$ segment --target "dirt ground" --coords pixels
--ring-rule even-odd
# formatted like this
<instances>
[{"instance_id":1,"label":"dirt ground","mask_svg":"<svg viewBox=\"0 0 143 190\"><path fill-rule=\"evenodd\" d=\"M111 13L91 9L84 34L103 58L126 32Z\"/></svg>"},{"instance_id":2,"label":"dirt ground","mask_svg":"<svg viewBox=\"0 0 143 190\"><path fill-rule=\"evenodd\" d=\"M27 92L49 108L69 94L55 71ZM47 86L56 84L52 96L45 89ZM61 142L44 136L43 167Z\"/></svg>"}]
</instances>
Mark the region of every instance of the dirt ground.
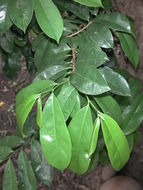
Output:
<instances>
[{"instance_id":1,"label":"dirt ground","mask_svg":"<svg viewBox=\"0 0 143 190\"><path fill-rule=\"evenodd\" d=\"M23 66L21 71L12 79L8 79L2 72L0 67L0 103L2 102L3 106L0 107L0 136L4 136L6 134L12 134L16 127L15 112L15 98L17 93L20 89L28 84L32 80L30 75L27 72L25 66ZM118 9L125 14L131 16L135 21L135 25L137 32L137 37L140 53L140 63L136 72L125 59L120 49L119 50L118 56L120 56L119 63L120 67L125 68L134 76L139 77L143 82L143 40L142 36L143 32L143 0L135 0L137 1L129 0L114 0L113 2ZM78 176L72 173L71 171L67 170L63 173L59 172L60 171L55 171L54 180L51 187L49 189L38 182L38 189L43 190L99 190L100 186L103 182L101 178L101 168L98 168L98 170L94 172L82 176ZM140 145L135 147L133 151L132 155L128 163L125 167L120 173L126 175L131 176L137 180L143 187L143 131L141 128L140 133L141 137L141 141ZM3 172L4 167L0 165L0 190L1 188L1 184Z\"/></svg>"}]
</instances>

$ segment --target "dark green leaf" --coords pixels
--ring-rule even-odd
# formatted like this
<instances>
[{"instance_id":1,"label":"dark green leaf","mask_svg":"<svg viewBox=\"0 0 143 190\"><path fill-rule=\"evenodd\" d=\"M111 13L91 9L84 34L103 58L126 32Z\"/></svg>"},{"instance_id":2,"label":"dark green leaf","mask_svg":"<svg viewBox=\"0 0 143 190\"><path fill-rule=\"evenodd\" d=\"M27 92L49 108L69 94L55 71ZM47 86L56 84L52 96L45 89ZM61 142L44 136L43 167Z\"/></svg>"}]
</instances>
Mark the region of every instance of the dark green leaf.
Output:
<instances>
[{"instance_id":1,"label":"dark green leaf","mask_svg":"<svg viewBox=\"0 0 143 190\"><path fill-rule=\"evenodd\" d=\"M95 120L94 127L92 133L92 134L89 150L89 156L91 156L94 152L96 149L98 138L100 126L100 118L99 117Z\"/></svg>"},{"instance_id":2,"label":"dark green leaf","mask_svg":"<svg viewBox=\"0 0 143 190\"><path fill-rule=\"evenodd\" d=\"M35 174L40 181L46 185L50 186L51 183L53 179L53 169L48 163L45 159L43 154L42 153L41 147L39 143L39 142L34 140L31 145L31 160L33 169L35 173Z\"/></svg>"},{"instance_id":3,"label":"dark green leaf","mask_svg":"<svg viewBox=\"0 0 143 190\"><path fill-rule=\"evenodd\" d=\"M12 25L12 23L9 17L8 10L8 0L1 0L0 3L0 16L1 14L0 21L0 31L5 32L9 31L8 30Z\"/></svg>"},{"instance_id":4,"label":"dark green leaf","mask_svg":"<svg viewBox=\"0 0 143 190\"><path fill-rule=\"evenodd\" d=\"M117 33L117 34L120 40L121 45L126 56L128 57L129 61L133 64L135 68L138 66L139 62L139 53L136 40L129 34L120 32Z\"/></svg>"},{"instance_id":5,"label":"dark green leaf","mask_svg":"<svg viewBox=\"0 0 143 190\"><path fill-rule=\"evenodd\" d=\"M72 156L70 164L70 167L73 172L80 174L85 173L88 169L90 162L89 148L90 146L93 129L93 123L90 108L88 104L87 106L78 111L71 121L68 127L68 130L71 138L72 146Z\"/></svg>"},{"instance_id":6,"label":"dark green leaf","mask_svg":"<svg viewBox=\"0 0 143 190\"><path fill-rule=\"evenodd\" d=\"M57 84L55 82L48 80L40 80L35 82L34 82L28 86L24 88L20 91L16 97L16 105L20 104L21 103L27 98L31 95L33 94L37 94L37 95L42 93L49 92L53 89L52 88Z\"/></svg>"},{"instance_id":7,"label":"dark green leaf","mask_svg":"<svg viewBox=\"0 0 143 190\"><path fill-rule=\"evenodd\" d=\"M83 5L85 5L91 7L103 7L101 0L74 0L74 1L79 3Z\"/></svg>"},{"instance_id":8,"label":"dark green leaf","mask_svg":"<svg viewBox=\"0 0 143 190\"><path fill-rule=\"evenodd\" d=\"M13 23L19 28L25 32L32 18L33 13L33 9L32 0L23 0L25 1L19 0L11 0L13 1L9 1L8 9L10 17Z\"/></svg>"},{"instance_id":9,"label":"dark green leaf","mask_svg":"<svg viewBox=\"0 0 143 190\"><path fill-rule=\"evenodd\" d=\"M62 110L65 118L65 120L67 120L71 113L75 105L77 96L77 90L69 83L64 85L63 85L57 97L58 99Z\"/></svg>"},{"instance_id":10,"label":"dark green leaf","mask_svg":"<svg viewBox=\"0 0 143 190\"><path fill-rule=\"evenodd\" d=\"M2 188L4 190L18 190L16 178L16 174L12 163L11 160L9 160L6 165L5 168L3 179Z\"/></svg>"},{"instance_id":11,"label":"dark green leaf","mask_svg":"<svg viewBox=\"0 0 143 190\"><path fill-rule=\"evenodd\" d=\"M26 153L22 150L19 154L18 159L18 177L19 185L21 190L36 190L36 179L31 166L27 157Z\"/></svg>"},{"instance_id":12,"label":"dark green leaf","mask_svg":"<svg viewBox=\"0 0 143 190\"><path fill-rule=\"evenodd\" d=\"M91 161L89 167L89 171L95 171L96 167L97 168L99 161L99 152L97 151L95 151L91 158Z\"/></svg>"},{"instance_id":13,"label":"dark green leaf","mask_svg":"<svg viewBox=\"0 0 143 190\"><path fill-rule=\"evenodd\" d=\"M122 14L117 12L112 12L114 13L110 13L102 14L98 16L97 16L95 21L101 23L105 26L110 28L114 30L121 31L125 32L130 33L134 36L134 32L133 32L131 27L130 22L127 17Z\"/></svg>"},{"instance_id":14,"label":"dark green leaf","mask_svg":"<svg viewBox=\"0 0 143 190\"><path fill-rule=\"evenodd\" d=\"M111 88L111 92L118 95L125 96L130 96L130 90L129 86L127 82L121 75L111 69L112 68L107 67L103 67L105 68L101 68L100 71L100 72L104 78L107 82L110 88Z\"/></svg>"},{"instance_id":15,"label":"dark green leaf","mask_svg":"<svg viewBox=\"0 0 143 190\"><path fill-rule=\"evenodd\" d=\"M71 83L81 92L85 94L92 95L96 95L101 94L110 90L110 89L108 85L96 67L90 65L86 65L82 66L82 64L80 67L76 68L75 72L72 74L71 79Z\"/></svg>"},{"instance_id":16,"label":"dark green leaf","mask_svg":"<svg viewBox=\"0 0 143 190\"><path fill-rule=\"evenodd\" d=\"M42 101L41 96L39 99L38 97L37 104L37 124L41 129L42 121Z\"/></svg>"},{"instance_id":17,"label":"dark green leaf","mask_svg":"<svg viewBox=\"0 0 143 190\"><path fill-rule=\"evenodd\" d=\"M123 113L123 119L122 128L125 134L128 135L136 131L137 129L140 125L143 119L143 94L141 94L134 98L134 99L132 103L132 104L127 107L126 108Z\"/></svg>"},{"instance_id":18,"label":"dark green leaf","mask_svg":"<svg viewBox=\"0 0 143 190\"><path fill-rule=\"evenodd\" d=\"M12 136L6 136L0 139L0 146L7 146L13 149L13 148L17 148L18 147L25 142L19 137L14 135L10 135Z\"/></svg>"},{"instance_id":19,"label":"dark green leaf","mask_svg":"<svg viewBox=\"0 0 143 190\"><path fill-rule=\"evenodd\" d=\"M61 170L64 170L69 164L71 157L71 143L70 138L66 125L63 113L62 112L60 105L56 97L52 94L46 102L45 105L43 112L42 122L42 126L40 130L40 139L42 147L43 152L45 157L49 164Z\"/></svg>"},{"instance_id":20,"label":"dark green leaf","mask_svg":"<svg viewBox=\"0 0 143 190\"><path fill-rule=\"evenodd\" d=\"M41 28L44 32L46 34L53 39L55 39L59 44L59 41L63 31L63 21L61 16L60 13L55 5L52 1L53 0L35 0L34 3L34 7L36 15L37 21Z\"/></svg>"},{"instance_id":21,"label":"dark green leaf","mask_svg":"<svg viewBox=\"0 0 143 190\"><path fill-rule=\"evenodd\" d=\"M35 102L39 95L33 94L29 96L16 106L16 117L19 128L21 132L22 135L23 133L23 126L28 116L28 115L30 112Z\"/></svg>"},{"instance_id":22,"label":"dark green leaf","mask_svg":"<svg viewBox=\"0 0 143 190\"><path fill-rule=\"evenodd\" d=\"M114 169L118 171L125 165L129 158L129 153L130 155L128 142L123 132L115 121L110 117L104 114L100 113L101 118L102 116L101 122L102 130L106 147L107 149L109 158Z\"/></svg>"},{"instance_id":23,"label":"dark green leaf","mask_svg":"<svg viewBox=\"0 0 143 190\"><path fill-rule=\"evenodd\" d=\"M112 96L108 95L101 95L99 96L95 96L94 99L98 105L102 110L104 113L110 116L120 125L122 122L122 115L119 104L116 101Z\"/></svg>"},{"instance_id":24,"label":"dark green leaf","mask_svg":"<svg viewBox=\"0 0 143 190\"><path fill-rule=\"evenodd\" d=\"M0 36L0 45L2 49L8 53L12 53L14 45L13 42L14 37L12 33L12 32L9 31L5 33L1 33Z\"/></svg>"},{"instance_id":25,"label":"dark green leaf","mask_svg":"<svg viewBox=\"0 0 143 190\"><path fill-rule=\"evenodd\" d=\"M12 149L7 146L0 146L0 163L4 160L13 152Z\"/></svg>"}]
</instances>

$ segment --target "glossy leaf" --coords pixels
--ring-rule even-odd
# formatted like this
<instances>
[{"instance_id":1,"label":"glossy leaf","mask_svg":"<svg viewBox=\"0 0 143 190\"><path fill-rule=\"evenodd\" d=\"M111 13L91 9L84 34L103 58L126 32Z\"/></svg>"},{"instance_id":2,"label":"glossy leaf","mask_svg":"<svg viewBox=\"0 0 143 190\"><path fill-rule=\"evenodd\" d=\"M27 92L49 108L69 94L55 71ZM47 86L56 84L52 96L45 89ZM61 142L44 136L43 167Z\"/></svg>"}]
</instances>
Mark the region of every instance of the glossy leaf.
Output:
<instances>
[{"instance_id":1,"label":"glossy leaf","mask_svg":"<svg viewBox=\"0 0 143 190\"><path fill-rule=\"evenodd\" d=\"M76 98L76 102L74 106L73 111L72 111L70 116L72 117L79 111L81 107L81 103L80 98L78 93L77 92Z\"/></svg>"},{"instance_id":2,"label":"glossy leaf","mask_svg":"<svg viewBox=\"0 0 143 190\"><path fill-rule=\"evenodd\" d=\"M33 9L32 0L12 0L14 1L9 1L8 9L10 17L13 23L19 28L25 32L32 18L33 13Z\"/></svg>"},{"instance_id":3,"label":"glossy leaf","mask_svg":"<svg viewBox=\"0 0 143 190\"><path fill-rule=\"evenodd\" d=\"M132 26L131 28L130 22L127 17L122 14L117 12L112 12L114 13L109 13L98 15L95 20L95 22L100 23L101 23L105 26L117 31L120 31L130 33L134 36L134 32L132 30Z\"/></svg>"},{"instance_id":4,"label":"glossy leaf","mask_svg":"<svg viewBox=\"0 0 143 190\"><path fill-rule=\"evenodd\" d=\"M104 114L100 113L101 118L102 116L101 122L102 130L106 147L107 149L109 158L111 162L112 167L116 170L119 171L127 162L128 161L130 152L129 151L129 147L128 142L123 132L116 122L110 117Z\"/></svg>"},{"instance_id":5,"label":"glossy leaf","mask_svg":"<svg viewBox=\"0 0 143 190\"><path fill-rule=\"evenodd\" d=\"M7 32L10 27L12 26L12 23L9 16L8 11L8 0L1 0L0 3L0 16L1 14L0 19L0 31L5 32Z\"/></svg>"},{"instance_id":6,"label":"glossy leaf","mask_svg":"<svg viewBox=\"0 0 143 190\"><path fill-rule=\"evenodd\" d=\"M39 142L34 140L31 145L31 151L30 156L31 154L31 160L32 166L36 176L40 181L46 185L50 186L51 183L53 178L53 169L48 163L45 159L43 154L42 153L41 147L39 143Z\"/></svg>"},{"instance_id":7,"label":"glossy leaf","mask_svg":"<svg viewBox=\"0 0 143 190\"><path fill-rule=\"evenodd\" d=\"M92 134L89 150L89 156L91 156L94 152L96 149L98 138L100 126L100 118L99 117L95 120L94 127L92 133Z\"/></svg>"},{"instance_id":8,"label":"glossy leaf","mask_svg":"<svg viewBox=\"0 0 143 190\"><path fill-rule=\"evenodd\" d=\"M83 66L84 65L93 65L97 67L98 67L104 63L104 62L109 60L105 52L101 50L101 48L99 46L98 42L94 42L96 41L92 39L91 35L90 35L87 33L83 33L81 37L80 38L79 49L79 53L76 61L76 65L80 65L79 64ZM92 31L92 34L94 34L94 31Z\"/></svg>"},{"instance_id":9,"label":"glossy leaf","mask_svg":"<svg viewBox=\"0 0 143 190\"><path fill-rule=\"evenodd\" d=\"M63 31L63 21L61 16L60 13L55 5L52 1L53 0L35 0L34 3L34 8L36 16L38 23L45 34L46 34L53 39L55 39L59 44L59 41Z\"/></svg>"},{"instance_id":10,"label":"glossy leaf","mask_svg":"<svg viewBox=\"0 0 143 190\"><path fill-rule=\"evenodd\" d=\"M35 102L39 95L34 94L32 95L31 95L25 99L19 104L16 106L16 117L19 128L21 132L22 135L23 133L23 127L26 120L28 116L28 115L30 112Z\"/></svg>"},{"instance_id":11,"label":"glossy leaf","mask_svg":"<svg viewBox=\"0 0 143 190\"><path fill-rule=\"evenodd\" d=\"M143 119L143 94L141 94L134 98L134 99L132 103L132 104L127 107L126 108L123 113L123 119L122 128L125 134L128 135L136 131L137 129L140 125Z\"/></svg>"},{"instance_id":12,"label":"glossy leaf","mask_svg":"<svg viewBox=\"0 0 143 190\"><path fill-rule=\"evenodd\" d=\"M101 68L100 71L100 72L104 78L107 82L110 88L111 88L111 92L118 95L125 96L130 96L130 90L129 86L127 82L121 75L111 69L112 68L107 67L103 67L105 68Z\"/></svg>"},{"instance_id":13,"label":"glossy leaf","mask_svg":"<svg viewBox=\"0 0 143 190\"><path fill-rule=\"evenodd\" d=\"M69 164L71 157L71 142L69 134L66 126L65 119L63 114L59 103L56 97L52 94L51 95L46 102L45 105L43 112L42 122L42 126L40 130L40 140L43 152L45 157L49 164L61 170L64 170Z\"/></svg>"},{"instance_id":14,"label":"glossy leaf","mask_svg":"<svg viewBox=\"0 0 143 190\"><path fill-rule=\"evenodd\" d=\"M65 118L65 120L67 120L71 113L75 105L77 96L77 90L69 83L64 85L63 85L57 97L59 102Z\"/></svg>"},{"instance_id":15,"label":"glossy leaf","mask_svg":"<svg viewBox=\"0 0 143 190\"><path fill-rule=\"evenodd\" d=\"M35 176L33 172L33 170L30 164L26 154L23 150L21 150L18 157L18 177L19 185L21 190L28 190L28 189L32 190L36 190L36 180Z\"/></svg>"},{"instance_id":16,"label":"glossy leaf","mask_svg":"<svg viewBox=\"0 0 143 190\"><path fill-rule=\"evenodd\" d=\"M37 124L41 129L42 121L42 101L41 96L37 101Z\"/></svg>"},{"instance_id":17,"label":"glossy leaf","mask_svg":"<svg viewBox=\"0 0 143 190\"><path fill-rule=\"evenodd\" d=\"M0 146L0 163L4 160L13 152L12 149L7 146Z\"/></svg>"},{"instance_id":18,"label":"glossy leaf","mask_svg":"<svg viewBox=\"0 0 143 190\"><path fill-rule=\"evenodd\" d=\"M48 80L40 80L32 83L28 86L24 88L20 91L16 97L16 105L20 104L21 103L27 98L31 95L34 94L39 94L47 92L50 92L52 89L56 84L55 82Z\"/></svg>"},{"instance_id":19,"label":"glossy leaf","mask_svg":"<svg viewBox=\"0 0 143 190\"><path fill-rule=\"evenodd\" d=\"M74 172L80 174L85 173L87 170L89 166L90 162L89 148L90 146L93 128L93 123L90 108L88 104L87 106L86 106L77 112L77 113L73 118L70 123L68 127L68 129L70 136L72 144L72 156L70 164L70 169Z\"/></svg>"},{"instance_id":20,"label":"glossy leaf","mask_svg":"<svg viewBox=\"0 0 143 190\"><path fill-rule=\"evenodd\" d=\"M0 139L0 146L6 146L13 149L13 148L17 148L18 147L25 142L18 136L12 135L10 136L6 136Z\"/></svg>"},{"instance_id":21,"label":"glossy leaf","mask_svg":"<svg viewBox=\"0 0 143 190\"><path fill-rule=\"evenodd\" d=\"M76 68L75 72L72 74L71 79L71 83L81 92L85 94L92 95L96 95L101 94L110 90L109 86L108 85L96 67L89 65L84 65L84 67L81 65L80 67Z\"/></svg>"},{"instance_id":22,"label":"glossy leaf","mask_svg":"<svg viewBox=\"0 0 143 190\"><path fill-rule=\"evenodd\" d=\"M5 167L3 179L2 188L4 190L18 190L16 178L16 175L13 164L12 164L11 160L9 160L6 165Z\"/></svg>"},{"instance_id":23,"label":"glossy leaf","mask_svg":"<svg viewBox=\"0 0 143 190\"><path fill-rule=\"evenodd\" d=\"M119 104L116 101L112 96L108 95L101 95L99 96L95 96L94 99L98 105L102 110L104 113L110 116L120 125L122 122L122 115Z\"/></svg>"},{"instance_id":24,"label":"glossy leaf","mask_svg":"<svg viewBox=\"0 0 143 190\"><path fill-rule=\"evenodd\" d=\"M79 3L83 5L85 5L91 7L103 7L101 0L74 0L74 1Z\"/></svg>"},{"instance_id":25,"label":"glossy leaf","mask_svg":"<svg viewBox=\"0 0 143 190\"><path fill-rule=\"evenodd\" d=\"M103 26L105 25L101 23L99 23L94 22L88 27L87 32L89 34L89 38L93 41L94 41L94 43L100 47L105 48L113 48L113 37L111 32L107 26Z\"/></svg>"},{"instance_id":26,"label":"glossy leaf","mask_svg":"<svg viewBox=\"0 0 143 190\"><path fill-rule=\"evenodd\" d=\"M117 34L119 38L122 48L125 54L128 58L130 62L134 65L135 69L138 65L139 63L139 53L136 40L129 34L120 32L117 33Z\"/></svg>"}]
</instances>

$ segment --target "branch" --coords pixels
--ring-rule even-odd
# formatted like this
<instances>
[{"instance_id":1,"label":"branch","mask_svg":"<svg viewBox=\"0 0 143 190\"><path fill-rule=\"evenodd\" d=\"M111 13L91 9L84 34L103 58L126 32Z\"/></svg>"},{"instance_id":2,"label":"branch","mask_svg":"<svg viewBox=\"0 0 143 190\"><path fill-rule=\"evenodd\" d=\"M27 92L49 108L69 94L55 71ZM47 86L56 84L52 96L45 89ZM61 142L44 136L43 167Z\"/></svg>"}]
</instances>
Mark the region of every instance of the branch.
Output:
<instances>
[{"instance_id":1,"label":"branch","mask_svg":"<svg viewBox=\"0 0 143 190\"><path fill-rule=\"evenodd\" d=\"M76 32L69 35L66 37L70 38L77 35L89 27L92 23L92 22L91 20L88 24Z\"/></svg>"},{"instance_id":2,"label":"branch","mask_svg":"<svg viewBox=\"0 0 143 190\"><path fill-rule=\"evenodd\" d=\"M76 49L72 48L72 58L73 56L72 63L73 61L72 66L72 72L76 71L75 70L75 62L76 58L75 54L75 50Z\"/></svg>"}]
</instances>

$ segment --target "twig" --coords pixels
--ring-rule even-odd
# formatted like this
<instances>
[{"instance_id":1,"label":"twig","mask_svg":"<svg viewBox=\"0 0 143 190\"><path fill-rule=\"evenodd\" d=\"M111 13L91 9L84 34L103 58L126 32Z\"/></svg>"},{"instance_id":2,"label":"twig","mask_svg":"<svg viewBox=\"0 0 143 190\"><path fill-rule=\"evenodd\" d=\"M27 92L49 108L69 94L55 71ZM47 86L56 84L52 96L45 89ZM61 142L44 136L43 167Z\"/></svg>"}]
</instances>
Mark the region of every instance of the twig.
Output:
<instances>
[{"instance_id":1,"label":"twig","mask_svg":"<svg viewBox=\"0 0 143 190\"><path fill-rule=\"evenodd\" d=\"M92 22L91 20L88 24L76 32L69 35L66 37L70 38L77 35L89 27L89 24L90 26Z\"/></svg>"},{"instance_id":2,"label":"twig","mask_svg":"<svg viewBox=\"0 0 143 190\"><path fill-rule=\"evenodd\" d=\"M75 54L75 50L76 49L72 48L72 58L73 56L72 63L72 72L76 71L75 70L75 62L76 58Z\"/></svg>"}]
</instances>

